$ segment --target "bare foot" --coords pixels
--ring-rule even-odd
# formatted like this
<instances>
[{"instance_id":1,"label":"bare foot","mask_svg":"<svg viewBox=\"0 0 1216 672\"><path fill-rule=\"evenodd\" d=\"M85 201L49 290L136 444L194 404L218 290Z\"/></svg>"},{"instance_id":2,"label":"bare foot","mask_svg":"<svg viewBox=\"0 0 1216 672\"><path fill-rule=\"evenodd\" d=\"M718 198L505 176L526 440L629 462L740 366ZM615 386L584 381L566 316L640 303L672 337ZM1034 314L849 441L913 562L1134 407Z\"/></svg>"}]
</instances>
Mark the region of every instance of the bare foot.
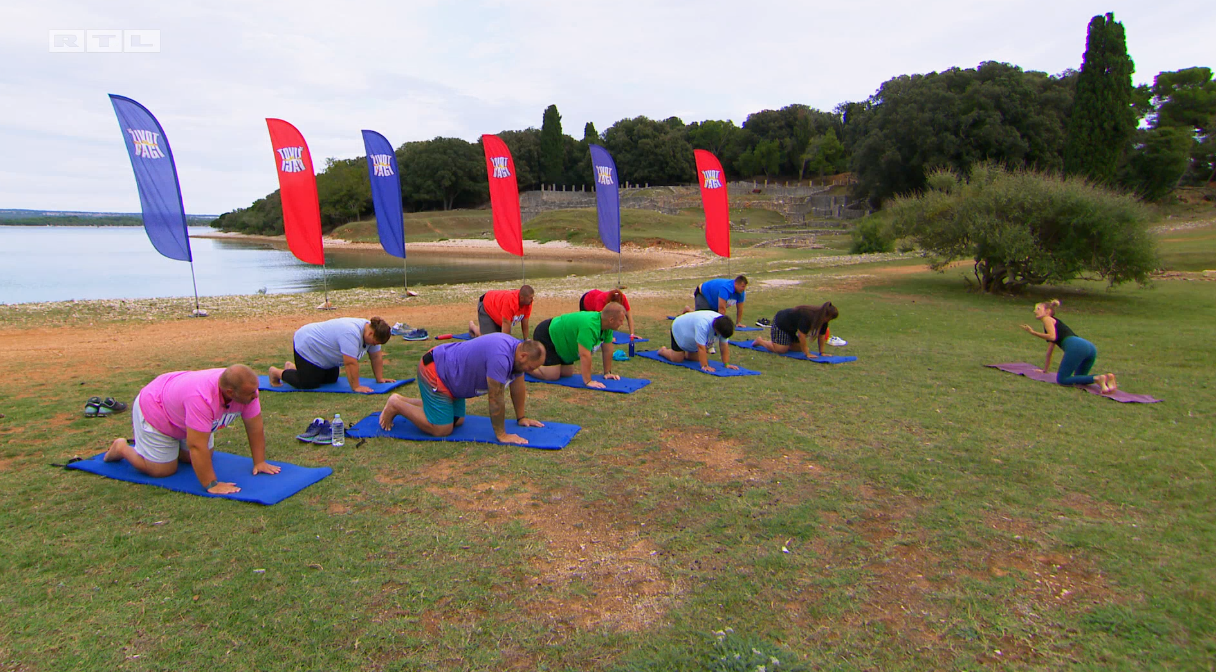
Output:
<instances>
[{"instance_id":1,"label":"bare foot","mask_svg":"<svg viewBox=\"0 0 1216 672\"><path fill-rule=\"evenodd\" d=\"M110 446L103 457L103 461L108 462L115 462L123 459L123 449L127 444L127 440L124 438L117 438Z\"/></svg>"},{"instance_id":2,"label":"bare foot","mask_svg":"<svg viewBox=\"0 0 1216 672\"><path fill-rule=\"evenodd\" d=\"M386 431L391 431L393 425L393 421L398 414L395 410L391 408L390 404L386 403L385 407L381 412L379 418L379 423L382 429Z\"/></svg>"},{"instance_id":3,"label":"bare foot","mask_svg":"<svg viewBox=\"0 0 1216 672\"><path fill-rule=\"evenodd\" d=\"M694 312L692 307L687 305L686 305L681 309L681 314L686 314L690 312Z\"/></svg>"},{"instance_id":4,"label":"bare foot","mask_svg":"<svg viewBox=\"0 0 1216 672\"><path fill-rule=\"evenodd\" d=\"M470 320L468 324L468 332L471 336L475 338L480 336L479 327L474 321Z\"/></svg>"},{"instance_id":5,"label":"bare foot","mask_svg":"<svg viewBox=\"0 0 1216 672\"><path fill-rule=\"evenodd\" d=\"M1115 374L1109 372L1106 377L1107 377L1107 383L1110 391L1114 392L1118 390L1116 378Z\"/></svg>"},{"instance_id":6,"label":"bare foot","mask_svg":"<svg viewBox=\"0 0 1216 672\"><path fill-rule=\"evenodd\" d=\"M276 387L281 386L281 382L282 370L272 366L268 370L268 376L270 385Z\"/></svg>"}]
</instances>

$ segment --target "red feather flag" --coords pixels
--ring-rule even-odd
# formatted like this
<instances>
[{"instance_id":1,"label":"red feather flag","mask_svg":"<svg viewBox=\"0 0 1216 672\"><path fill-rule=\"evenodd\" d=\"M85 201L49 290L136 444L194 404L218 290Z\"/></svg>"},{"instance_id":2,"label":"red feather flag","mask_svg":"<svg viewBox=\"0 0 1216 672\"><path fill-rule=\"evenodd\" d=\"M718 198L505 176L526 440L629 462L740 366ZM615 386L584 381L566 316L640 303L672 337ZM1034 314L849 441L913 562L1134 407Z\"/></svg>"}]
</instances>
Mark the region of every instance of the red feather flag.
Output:
<instances>
[{"instance_id":1,"label":"red feather flag","mask_svg":"<svg viewBox=\"0 0 1216 672\"><path fill-rule=\"evenodd\" d=\"M514 164L511 154L506 144L498 136L488 134L481 136L485 155L493 217L493 227L496 240L504 251L517 256L523 256L520 202Z\"/></svg>"},{"instance_id":2,"label":"red feather flag","mask_svg":"<svg viewBox=\"0 0 1216 672\"><path fill-rule=\"evenodd\" d=\"M301 133L291 124L283 120L268 118L267 123L274 151L279 181L285 232L288 245L293 254L302 261L312 264L324 265L324 256L318 195L313 164L307 145Z\"/></svg>"},{"instance_id":3,"label":"red feather flag","mask_svg":"<svg viewBox=\"0 0 1216 672\"><path fill-rule=\"evenodd\" d=\"M730 247L729 205L724 172L718 159L708 151L698 149L694 151L705 218L705 231L707 244L710 250L720 256L729 258L731 254Z\"/></svg>"}]
</instances>

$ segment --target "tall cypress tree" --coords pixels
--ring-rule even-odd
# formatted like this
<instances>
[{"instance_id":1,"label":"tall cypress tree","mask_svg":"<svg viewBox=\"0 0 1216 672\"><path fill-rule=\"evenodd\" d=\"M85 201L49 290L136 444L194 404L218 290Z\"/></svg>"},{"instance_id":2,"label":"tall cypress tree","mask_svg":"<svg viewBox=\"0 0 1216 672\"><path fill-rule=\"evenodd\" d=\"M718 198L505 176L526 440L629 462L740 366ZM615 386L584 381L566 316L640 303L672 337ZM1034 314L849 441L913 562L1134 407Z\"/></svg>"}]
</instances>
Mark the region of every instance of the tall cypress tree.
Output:
<instances>
[{"instance_id":1,"label":"tall cypress tree","mask_svg":"<svg viewBox=\"0 0 1216 672\"><path fill-rule=\"evenodd\" d=\"M549 184L563 182L564 164L564 148L561 124L561 117L555 105L550 105L544 112L540 136L540 170L543 182Z\"/></svg>"},{"instance_id":2,"label":"tall cypress tree","mask_svg":"<svg viewBox=\"0 0 1216 672\"><path fill-rule=\"evenodd\" d=\"M1134 101L1132 79L1134 64L1127 52L1123 25L1114 20L1112 13L1093 17L1088 27L1087 44L1082 67L1077 80L1074 104L1069 120L1064 156L1065 173L1083 175L1099 182L1110 182L1114 177L1120 159L1136 127L1136 116L1132 106Z\"/></svg>"},{"instance_id":3,"label":"tall cypress tree","mask_svg":"<svg viewBox=\"0 0 1216 672\"><path fill-rule=\"evenodd\" d=\"M584 145L599 144L601 141L593 123L594 122L587 122L584 129L584 134L583 141Z\"/></svg>"}]
</instances>

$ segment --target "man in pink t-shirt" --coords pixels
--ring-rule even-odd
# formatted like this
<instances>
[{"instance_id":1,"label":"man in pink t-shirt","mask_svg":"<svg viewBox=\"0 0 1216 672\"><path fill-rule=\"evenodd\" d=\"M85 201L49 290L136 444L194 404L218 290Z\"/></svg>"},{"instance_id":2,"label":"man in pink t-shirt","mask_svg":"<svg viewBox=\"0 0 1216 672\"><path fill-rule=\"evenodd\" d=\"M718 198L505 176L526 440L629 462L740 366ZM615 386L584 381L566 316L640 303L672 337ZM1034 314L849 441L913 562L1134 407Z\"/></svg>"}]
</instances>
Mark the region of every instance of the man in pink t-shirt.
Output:
<instances>
[{"instance_id":1,"label":"man in pink t-shirt","mask_svg":"<svg viewBox=\"0 0 1216 672\"><path fill-rule=\"evenodd\" d=\"M125 437L115 439L103 458L106 462L126 459L138 470L152 477L164 477L176 473L179 463L191 464L199 480L210 494L228 494L241 491L234 483L219 482L212 465L211 453L214 445L214 432L241 418L244 424L254 465L252 474L278 474L280 467L266 463L264 430L258 397L258 377L248 366L237 364L224 369L173 372L160 375L141 390L130 408L135 441L130 445Z\"/></svg>"}]
</instances>

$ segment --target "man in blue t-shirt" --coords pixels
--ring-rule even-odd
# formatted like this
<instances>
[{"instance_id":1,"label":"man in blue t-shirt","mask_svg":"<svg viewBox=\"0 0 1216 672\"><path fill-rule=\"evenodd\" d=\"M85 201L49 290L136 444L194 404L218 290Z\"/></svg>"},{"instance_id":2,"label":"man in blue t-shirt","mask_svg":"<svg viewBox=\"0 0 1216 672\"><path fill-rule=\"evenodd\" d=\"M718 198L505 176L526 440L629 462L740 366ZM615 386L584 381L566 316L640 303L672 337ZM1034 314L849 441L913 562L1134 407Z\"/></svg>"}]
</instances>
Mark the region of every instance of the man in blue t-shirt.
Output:
<instances>
[{"instance_id":1,"label":"man in blue t-shirt","mask_svg":"<svg viewBox=\"0 0 1216 672\"><path fill-rule=\"evenodd\" d=\"M505 432L505 390L509 387L518 425L524 427L543 427L542 423L525 416L526 390L523 375L534 371L543 364L546 356L545 346L534 340L521 341L505 333L489 333L467 341L456 341L438 346L424 354L419 364L417 380L421 398L413 400L394 393L389 397L380 415L380 426L389 431L397 414L403 416L425 433L439 437L447 436L464 421L466 399L488 394L489 414L497 440L504 443L527 444L521 436Z\"/></svg>"},{"instance_id":2,"label":"man in blue t-shirt","mask_svg":"<svg viewBox=\"0 0 1216 672\"><path fill-rule=\"evenodd\" d=\"M735 324L742 324L742 306L745 301L745 291L749 280L743 275L739 275L733 280L722 278L707 281L698 286L694 291L694 304L692 310L698 311L711 310L725 316L729 306L734 305L736 309ZM684 312L690 312L687 308Z\"/></svg>"},{"instance_id":3,"label":"man in blue t-shirt","mask_svg":"<svg viewBox=\"0 0 1216 672\"><path fill-rule=\"evenodd\" d=\"M710 310L701 310L682 314L673 321L671 328L671 347L660 347L658 354L668 360L677 363L695 359L699 362L702 370L706 372L713 372L708 362L708 354L715 339L719 341L721 348L721 360L728 369L736 370L740 367L729 364L729 348L726 340L734 334L734 325L729 317Z\"/></svg>"}]
</instances>

